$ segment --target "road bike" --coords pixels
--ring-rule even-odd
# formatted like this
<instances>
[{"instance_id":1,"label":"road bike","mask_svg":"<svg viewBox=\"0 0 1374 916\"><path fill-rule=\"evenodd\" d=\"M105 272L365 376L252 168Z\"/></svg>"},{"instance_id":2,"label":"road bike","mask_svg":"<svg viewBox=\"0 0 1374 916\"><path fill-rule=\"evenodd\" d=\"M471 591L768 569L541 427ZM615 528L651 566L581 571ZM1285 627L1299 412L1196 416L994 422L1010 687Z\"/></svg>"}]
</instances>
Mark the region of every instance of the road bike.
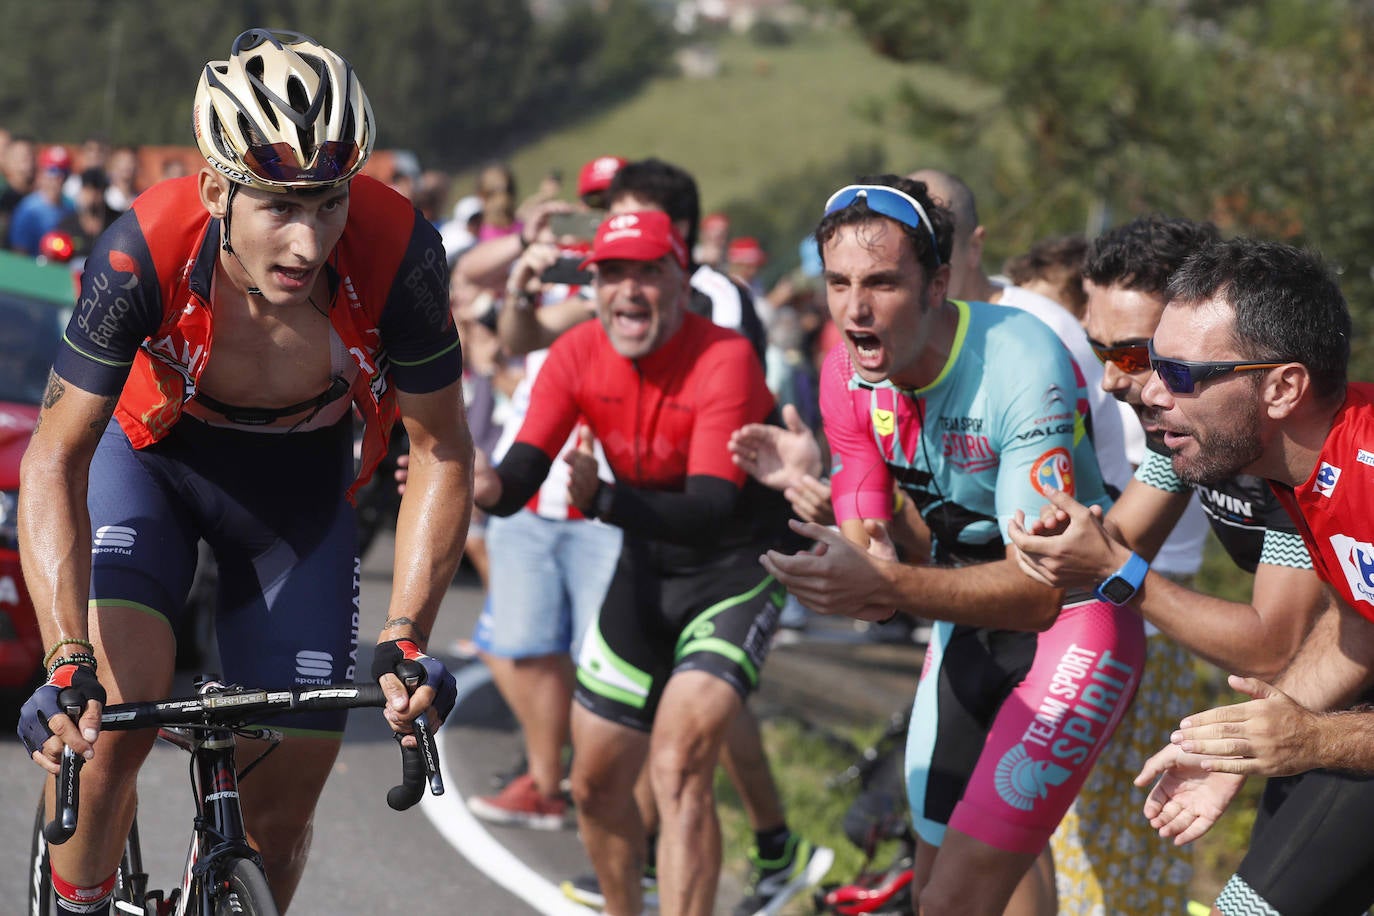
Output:
<instances>
[{"instance_id":1,"label":"road bike","mask_svg":"<svg viewBox=\"0 0 1374 916\"><path fill-rule=\"evenodd\" d=\"M209 676L197 678L195 696L112 705L102 711L103 730L128 730L156 727L159 738L191 754L190 775L196 807L192 834L179 886L169 892L148 889L149 877L143 868L137 820L130 829L116 877L113 912L138 916L274 916L278 914L257 852L248 843L238 791L239 783L282 741L282 734L257 722L263 717L289 712L384 707L386 699L379 684L342 684L275 690L226 685ZM49 865L49 846L67 841L76 831L79 807L79 774L83 758L65 749L57 781L55 818L45 823L45 808L41 799L34 825L30 864L29 916L51 916L55 911ZM423 718L416 721L416 747L401 746L403 780L388 792L387 802L395 810L408 809L421 799L426 783L436 796L444 791L433 733ZM267 741L264 751L241 770L236 769L235 751L240 737ZM397 673L411 692L423 683L425 673L419 663L407 660L398 665ZM81 709L64 692L58 701L75 720Z\"/></svg>"}]
</instances>

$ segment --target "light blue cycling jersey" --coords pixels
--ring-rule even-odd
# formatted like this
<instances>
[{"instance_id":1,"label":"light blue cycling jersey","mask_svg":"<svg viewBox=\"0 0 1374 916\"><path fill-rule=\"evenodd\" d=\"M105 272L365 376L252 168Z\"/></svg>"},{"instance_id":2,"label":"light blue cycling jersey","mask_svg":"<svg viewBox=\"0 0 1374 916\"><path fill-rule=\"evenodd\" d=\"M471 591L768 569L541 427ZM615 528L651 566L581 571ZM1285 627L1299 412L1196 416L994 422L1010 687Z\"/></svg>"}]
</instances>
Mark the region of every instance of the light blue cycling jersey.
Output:
<instances>
[{"instance_id":1,"label":"light blue cycling jersey","mask_svg":"<svg viewBox=\"0 0 1374 916\"><path fill-rule=\"evenodd\" d=\"M845 345L836 346L827 357L819 387L822 411L833 458L832 495L837 520L890 517L893 479L912 497L935 537L936 558L942 562L974 562L1003 558L1007 526L1017 509L1037 518L1048 487L1060 488L1087 505L1110 505L1087 430L1088 405L1085 378L1052 330L1025 311L978 302L955 301L959 319L949 359L935 381L917 390L903 390L889 382L867 383L854 371Z\"/></svg>"}]
</instances>

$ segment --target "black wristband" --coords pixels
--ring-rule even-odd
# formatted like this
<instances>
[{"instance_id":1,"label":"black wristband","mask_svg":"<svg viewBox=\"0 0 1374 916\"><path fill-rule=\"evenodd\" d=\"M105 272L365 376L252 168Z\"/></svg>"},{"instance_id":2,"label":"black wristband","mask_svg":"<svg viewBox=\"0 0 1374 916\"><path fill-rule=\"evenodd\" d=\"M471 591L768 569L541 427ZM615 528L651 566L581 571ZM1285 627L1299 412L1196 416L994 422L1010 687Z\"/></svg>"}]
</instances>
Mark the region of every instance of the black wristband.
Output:
<instances>
[{"instance_id":1,"label":"black wristband","mask_svg":"<svg viewBox=\"0 0 1374 916\"><path fill-rule=\"evenodd\" d=\"M605 521L610 516L615 494L615 486L602 480L593 499L591 514L592 518Z\"/></svg>"}]
</instances>

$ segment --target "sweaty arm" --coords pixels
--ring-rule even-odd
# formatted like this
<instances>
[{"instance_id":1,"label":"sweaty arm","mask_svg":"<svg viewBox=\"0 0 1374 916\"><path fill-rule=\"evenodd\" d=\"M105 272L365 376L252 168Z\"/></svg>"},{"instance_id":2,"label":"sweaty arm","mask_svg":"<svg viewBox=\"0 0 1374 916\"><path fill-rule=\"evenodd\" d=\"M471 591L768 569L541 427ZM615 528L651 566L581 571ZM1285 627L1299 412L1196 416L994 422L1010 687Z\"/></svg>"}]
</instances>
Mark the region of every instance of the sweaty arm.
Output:
<instances>
[{"instance_id":1,"label":"sweaty arm","mask_svg":"<svg viewBox=\"0 0 1374 916\"><path fill-rule=\"evenodd\" d=\"M383 639L413 638L421 647L427 645L438 609L461 559L471 513L473 450L459 381L423 395L399 391L398 402L409 441L409 472L397 519L393 584L387 621L382 634Z\"/></svg>"}]
</instances>

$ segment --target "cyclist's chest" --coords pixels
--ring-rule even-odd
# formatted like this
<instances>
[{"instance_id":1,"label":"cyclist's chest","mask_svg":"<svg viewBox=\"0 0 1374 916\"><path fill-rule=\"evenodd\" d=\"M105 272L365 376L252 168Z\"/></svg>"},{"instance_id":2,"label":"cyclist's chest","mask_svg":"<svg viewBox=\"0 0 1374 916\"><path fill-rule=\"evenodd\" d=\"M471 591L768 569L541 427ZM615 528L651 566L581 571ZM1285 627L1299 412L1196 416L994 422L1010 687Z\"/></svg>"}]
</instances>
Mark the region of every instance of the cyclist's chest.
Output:
<instances>
[{"instance_id":1,"label":"cyclist's chest","mask_svg":"<svg viewBox=\"0 0 1374 916\"><path fill-rule=\"evenodd\" d=\"M329 385L331 373L331 327L327 317L306 303L284 309L251 309L244 305L217 306L214 313L211 343L198 387L217 399L231 404L266 405L298 402L314 396Z\"/></svg>"}]
</instances>

